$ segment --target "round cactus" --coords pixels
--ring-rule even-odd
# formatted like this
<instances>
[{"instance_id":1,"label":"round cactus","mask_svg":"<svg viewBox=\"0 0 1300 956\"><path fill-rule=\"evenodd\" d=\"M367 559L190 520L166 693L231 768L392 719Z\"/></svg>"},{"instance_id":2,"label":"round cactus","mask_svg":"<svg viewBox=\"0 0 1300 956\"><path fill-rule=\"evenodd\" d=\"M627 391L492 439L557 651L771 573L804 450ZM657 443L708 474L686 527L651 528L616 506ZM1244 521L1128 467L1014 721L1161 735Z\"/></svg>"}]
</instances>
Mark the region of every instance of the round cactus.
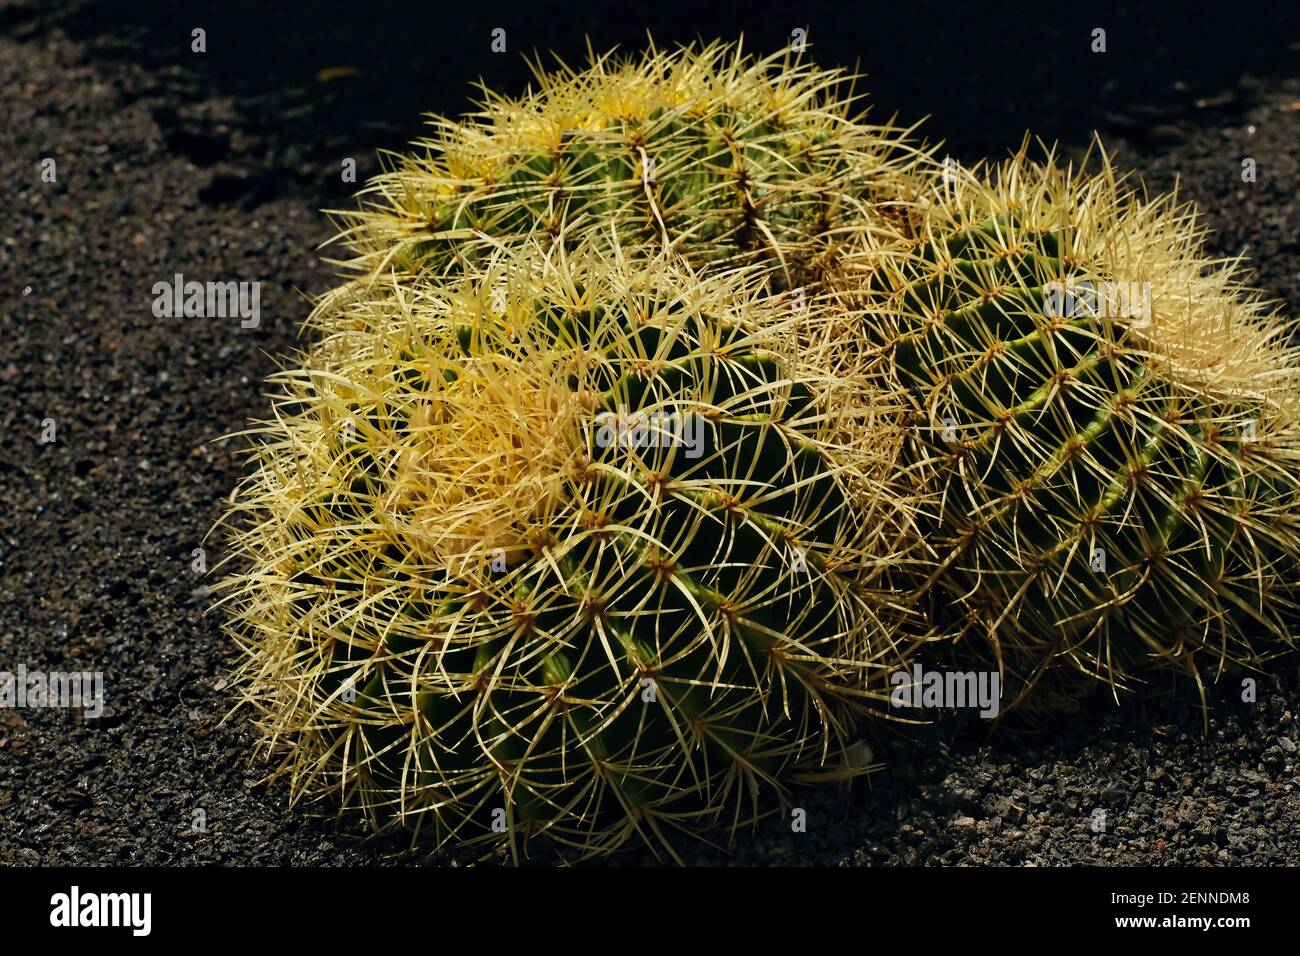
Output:
<instances>
[{"instance_id":1,"label":"round cactus","mask_svg":"<svg viewBox=\"0 0 1300 956\"><path fill-rule=\"evenodd\" d=\"M851 777L870 769L855 732L856 719L887 695L883 679L911 650L891 594L890 569L913 538L907 501L893 487L893 456L903 440L897 421L858 384L822 373L796 324L817 321L812 309L784 319L758 297L752 272L701 279L666 259L625 261L620 252L531 248L487 257L452 281L416 283L346 305L346 319L293 370L281 373L276 417L259 428L258 469L241 485L229 520L242 571L227 582L246 696L298 797L332 796L384 827L404 825L456 843L482 841L516 850L535 833L592 855L637 838L671 848L671 833L744 822L771 809L792 780Z\"/></svg>"},{"instance_id":2,"label":"round cactus","mask_svg":"<svg viewBox=\"0 0 1300 956\"><path fill-rule=\"evenodd\" d=\"M877 244L854 262L855 294L868 289L869 314L897 373L915 398L921 454L936 469L941 590L1026 691L1045 673L1081 673L1119 688L1152 666L1194 674L1199 660L1256 664L1287 638L1287 618L1294 620L1300 512L1300 354L1290 340L1292 329L1241 285L1240 263L1208 261L1193 214L1170 197L1149 203L1114 173L1103 154L1101 174L1092 176L1028 161L1023 150L1013 160L986 170L946 171L929 208L917 207L901 242Z\"/></svg>"},{"instance_id":3,"label":"round cactus","mask_svg":"<svg viewBox=\"0 0 1300 956\"><path fill-rule=\"evenodd\" d=\"M791 290L815 279L845 237L893 215L907 190L907 172L918 154L903 130L866 124L852 114L858 100L844 71L818 69L790 51L755 60L735 45L716 43L667 53L652 49L636 60L594 55L586 70L536 68L537 87L516 100L487 91L481 110L458 121L434 118L434 133L367 186L360 211L337 213L345 224L341 237L356 255L350 264L370 279L377 274L455 271L498 243L516 243L535 232L554 240L578 223L614 224L624 245L647 243L673 249L698 269L713 265L761 262L772 268L776 286ZM329 315L334 303L326 299L321 310Z\"/></svg>"}]
</instances>

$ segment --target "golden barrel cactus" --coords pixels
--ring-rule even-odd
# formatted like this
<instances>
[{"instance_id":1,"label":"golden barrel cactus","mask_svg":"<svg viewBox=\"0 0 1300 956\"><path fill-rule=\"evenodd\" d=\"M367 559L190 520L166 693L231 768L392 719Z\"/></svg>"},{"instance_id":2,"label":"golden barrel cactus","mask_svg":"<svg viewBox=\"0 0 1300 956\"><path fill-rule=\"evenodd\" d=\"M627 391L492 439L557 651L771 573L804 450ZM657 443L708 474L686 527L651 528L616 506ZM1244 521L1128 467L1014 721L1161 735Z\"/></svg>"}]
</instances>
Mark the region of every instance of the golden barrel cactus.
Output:
<instances>
[{"instance_id":1,"label":"golden barrel cactus","mask_svg":"<svg viewBox=\"0 0 1300 956\"><path fill-rule=\"evenodd\" d=\"M905 228L889 242L868 241L848 266L845 287L866 316L860 323L913 400L918 459L934 469L938 507L931 538L939 557L937 605L1016 676L1021 695L1045 674L1082 674L1120 689L1160 668L1195 675L1197 662L1258 664L1292 642L1300 543L1300 357L1290 324L1243 286L1241 264L1207 259L1193 213L1170 196L1149 202L1102 157L1096 175L1029 159L1025 149L1005 163L935 173L930 202L915 206Z\"/></svg>"},{"instance_id":2,"label":"golden barrel cactus","mask_svg":"<svg viewBox=\"0 0 1300 956\"><path fill-rule=\"evenodd\" d=\"M242 570L227 582L246 698L298 797L333 797L384 827L403 825L449 841L518 848L538 833L587 855L608 851L635 837L672 850L672 833L742 823L777 807L792 781L853 777L869 769L856 727L913 646L891 574L914 540L911 501L895 487L893 458L902 443L896 415L864 385L824 372L800 327L819 321L815 309L776 314L752 271L701 279L670 259L626 259L617 245L573 250L553 244L491 255L452 281L409 284L384 296L350 300L338 325L295 369L279 374L275 416L257 428L257 468L239 489L229 521Z\"/></svg>"}]
</instances>

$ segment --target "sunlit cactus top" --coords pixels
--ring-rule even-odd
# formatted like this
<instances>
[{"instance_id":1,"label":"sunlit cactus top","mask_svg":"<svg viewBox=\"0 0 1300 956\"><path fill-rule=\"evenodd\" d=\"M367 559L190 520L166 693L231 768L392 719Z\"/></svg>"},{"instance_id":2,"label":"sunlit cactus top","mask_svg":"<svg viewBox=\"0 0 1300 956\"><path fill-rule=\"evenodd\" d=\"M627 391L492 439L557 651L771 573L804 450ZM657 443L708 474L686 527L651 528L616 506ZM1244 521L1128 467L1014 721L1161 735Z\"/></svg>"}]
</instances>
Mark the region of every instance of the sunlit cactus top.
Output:
<instances>
[{"instance_id":1,"label":"sunlit cactus top","mask_svg":"<svg viewBox=\"0 0 1300 956\"><path fill-rule=\"evenodd\" d=\"M346 226L343 237L364 274L455 270L495 242L516 243L536 230L554 238L576 223L616 223L622 242L669 246L696 266L758 261L772 268L778 285L791 289L817 276L844 237L894 215L910 189L907 173L918 154L901 130L862 122L852 78L841 70L821 70L790 50L756 59L736 45L715 43L626 58L594 54L585 70L536 68L536 86L516 99L487 90L480 110L458 120L432 118L433 134L367 186L361 211L341 214Z\"/></svg>"}]
</instances>

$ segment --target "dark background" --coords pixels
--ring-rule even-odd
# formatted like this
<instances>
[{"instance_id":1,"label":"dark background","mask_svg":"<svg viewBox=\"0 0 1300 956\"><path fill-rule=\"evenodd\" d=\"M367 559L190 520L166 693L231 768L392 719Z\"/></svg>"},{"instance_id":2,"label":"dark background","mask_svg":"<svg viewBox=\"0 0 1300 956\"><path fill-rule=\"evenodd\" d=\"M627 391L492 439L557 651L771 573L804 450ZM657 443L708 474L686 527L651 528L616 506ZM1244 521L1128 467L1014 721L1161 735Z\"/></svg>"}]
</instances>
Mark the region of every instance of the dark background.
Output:
<instances>
[{"instance_id":1,"label":"dark background","mask_svg":"<svg viewBox=\"0 0 1300 956\"><path fill-rule=\"evenodd\" d=\"M744 38L749 49L766 54L788 44L794 27L805 28L817 61L864 72L876 120L895 114L908 123L930 116L926 130L964 161L1006 154L1029 130L1046 140L1083 144L1096 129L1148 146L1177 142L1179 120L1208 123L1239 110L1251 92L1234 86L1243 73L1259 79L1295 68L1300 6L1283 2L1192 0L1182 3L970 2L680 2L630 3L541 0L534 2L275 2L242 0L210 4L167 1L90 3L53 0L10 5L0 22L37 18L41 30L56 24L98 57L126 59L156 74L158 86L178 107L226 95L237 103L236 128L267 140L276 176L295 177L298 163L403 144L417 133L420 113L461 113L474 82L517 93L530 78L523 54L557 55L572 66L584 59L587 48L639 50L650 32L661 47L702 38ZM176 139L203 165L225 157L221 137L194 121ZM209 52L199 57L188 52L192 28L206 28ZM314 79L320 69L352 68L359 73L321 84ZM507 30L508 52L492 54L489 35L496 26ZM1090 50L1094 27L1107 30L1107 53L1098 56ZM173 127L177 121L164 111L160 126Z\"/></svg>"},{"instance_id":2,"label":"dark background","mask_svg":"<svg viewBox=\"0 0 1300 956\"><path fill-rule=\"evenodd\" d=\"M109 711L97 721L59 710L0 711L0 864L367 864L415 860L403 839L369 840L355 827L289 808L284 784L265 783L245 714L230 714L232 649L208 588L222 545L206 535L245 468L240 441L218 441L268 411L263 378L297 345L308 298L338 281L315 249L333 230L319 209L349 202L339 160L355 157L361 178L376 170L375 149L397 149L420 132L420 113L465 110L474 80L519 93L529 77L521 53L553 51L578 66L588 46L639 51L649 29L658 43L740 36L760 54L786 45L795 26L807 28L815 60L864 71L874 118L916 122L964 163L1006 154L1029 130L1076 155L1098 131L1121 165L1158 192L1180 186L1203 212L1213 255L1251 255L1261 287L1293 315L1300 304L1300 12L1287 3L1197 2L1178 5L1039 3L499 3L93 3L82 0L0 0L0 669L103 670ZM1261 679L1256 702L1241 701L1239 675L1212 675L1208 716L1194 688L1159 685L1117 707L1102 694L1048 723L1014 727L960 719L872 742L887 768L848 792L831 787L797 795L810 829L796 836L777 818L723 849L684 846L689 862L760 864L1300 864L1300 677L1292 660ZM250 331L220 320L155 319L150 288L178 271L188 278L261 281L262 325ZM41 158L58 159L58 184L40 182ZM43 419L58 421L58 443L38 443ZM492 28L507 30L508 53L490 52ZM1244 156L1258 161L1258 183L1240 181ZM190 52L192 28L207 30L207 53ZM1107 30L1107 53L1090 52L1093 27ZM192 572L191 553L207 548L209 574ZM1108 814L1105 834L1089 827L1097 809Z\"/></svg>"}]
</instances>

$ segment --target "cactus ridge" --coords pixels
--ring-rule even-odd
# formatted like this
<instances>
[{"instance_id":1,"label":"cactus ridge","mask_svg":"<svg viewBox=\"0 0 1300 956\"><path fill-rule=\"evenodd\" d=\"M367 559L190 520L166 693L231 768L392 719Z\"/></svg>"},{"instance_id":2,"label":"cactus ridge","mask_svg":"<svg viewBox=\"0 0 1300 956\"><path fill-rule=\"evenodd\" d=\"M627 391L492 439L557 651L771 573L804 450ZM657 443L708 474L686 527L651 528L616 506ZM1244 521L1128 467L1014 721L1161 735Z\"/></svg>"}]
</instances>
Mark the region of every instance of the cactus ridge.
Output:
<instances>
[{"instance_id":1,"label":"cactus ridge","mask_svg":"<svg viewBox=\"0 0 1300 956\"><path fill-rule=\"evenodd\" d=\"M923 455L938 471L940 552L948 554L941 581L972 627L989 635L994 657L1021 678L1022 695L1044 674L1064 668L1122 688L1152 665L1194 674L1198 658L1256 665L1286 644L1296 609L1300 435L1297 401L1300 366L1290 327L1241 286L1239 263L1210 263L1200 251L1202 236L1186 208L1169 199L1146 204L1106 163L1097 177L1030 162L1023 152L986 175L976 169L937 189L937 203L914 223L911 242L874 250L862 263L893 369L914 395Z\"/></svg>"},{"instance_id":2,"label":"cactus ridge","mask_svg":"<svg viewBox=\"0 0 1300 956\"><path fill-rule=\"evenodd\" d=\"M816 374L788 321L768 315L746 276L703 281L670 264L583 255L573 262L553 249L526 264L501 254L455 283L414 284L404 296L378 296L308 355L302 369L282 373L276 418L260 426L259 467L243 486L228 522L248 569L228 581L246 695L298 796L336 795L383 827L401 824L449 840L518 848L537 833L587 854L604 853L635 837L671 849L670 833L744 823L767 811L792 779L850 778L871 769L855 744L855 723L882 692L883 676L910 653L888 575L912 536L906 502L888 489L902 432L879 410L835 398L865 393Z\"/></svg>"},{"instance_id":3,"label":"cactus ridge","mask_svg":"<svg viewBox=\"0 0 1300 956\"><path fill-rule=\"evenodd\" d=\"M819 69L788 50L759 59L746 55L739 44L714 43L665 53L652 48L639 59L592 54L585 70L535 68L537 87L515 99L487 91L480 110L459 120L432 118L433 133L366 186L360 210L336 213L344 227L339 237L355 254L347 263L369 281L378 273L454 272L495 243L519 241L535 232L555 239L577 222L615 224L621 241L670 247L698 267L764 262L779 274L778 285L790 289L814 278L845 236L867 229L904 199L907 172L923 154L902 129L865 124L851 114L859 99L844 71Z\"/></svg>"}]
</instances>

